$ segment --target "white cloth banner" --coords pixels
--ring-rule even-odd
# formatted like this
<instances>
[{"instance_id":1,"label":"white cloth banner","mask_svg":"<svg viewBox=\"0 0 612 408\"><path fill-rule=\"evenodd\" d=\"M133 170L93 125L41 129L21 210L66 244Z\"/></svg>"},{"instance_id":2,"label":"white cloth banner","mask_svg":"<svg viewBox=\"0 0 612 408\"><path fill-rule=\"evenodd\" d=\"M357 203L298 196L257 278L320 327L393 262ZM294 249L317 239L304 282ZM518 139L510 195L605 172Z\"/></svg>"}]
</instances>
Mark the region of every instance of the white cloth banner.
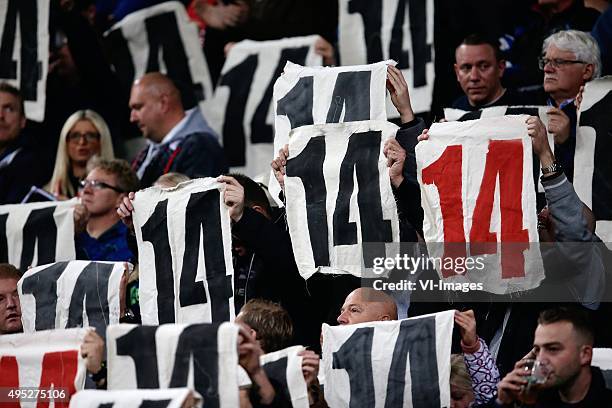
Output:
<instances>
[{"instance_id":1,"label":"white cloth banner","mask_svg":"<svg viewBox=\"0 0 612 408\"><path fill-rule=\"evenodd\" d=\"M46 82L48 70L49 48L49 8L50 2L46 0L6 0L0 2L0 29L2 54L0 52L0 82L7 82L19 89L23 97L26 115L28 119L40 122L44 121L46 93Z\"/></svg>"},{"instance_id":2,"label":"white cloth banner","mask_svg":"<svg viewBox=\"0 0 612 408\"><path fill-rule=\"evenodd\" d=\"M603 370L612 370L612 349L608 348L593 348L592 365L598 367Z\"/></svg>"},{"instance_id":3,"label":"white cloth banner","mask_svg":"<svg viewBox=\"0 0 612 408\"><path fill-rule=\"evenodd\" d=\"M266 354L260 357L260 363L269 378L281 386L285 394L285 398L291 401L293 408L309 408L309 401L307 387L302 371L302 357L297 354L305 349L303 346L293 346L288 348L274 352Z\"/></svg>"},{"instance_id":4,"label":"white cloth banner","mask_svg":"<svg viewBox=\"0 0 612 408\"><path fill-rule=\"evenodd\" d=\"M351 325L335 326L323 325L323 354L322 369L325 379L325 399L331 407L429 407L448 407L450 403L450 356L454 314L453 310L397 321L363 323Z\"/></svg>"},{"instance_id":5,"label":"white cloth banner","mask_svg":"<svg viewBox=\"0 0 612 408\"><path fill-rule=\"evenodd\" d=\"M285 186L287 217L295 258L300 273L306 280L317 271L324 273L347 273L360 277L366 268L372 268L373 256L385 256L385 242L399 242L399 224L395 199L391 187L386 159L383 153L384 142L395 137L398 127L386 121L363 121L298 127L292 132L289 143L289 156L286 167ZM377 251L364 250L363 243L381 243Z\"/></svg>"},{"instance_id":6,"label":"white cloth banner","mask_svg":"<svg viewBox=\"0 0 612 408\"><path fill-rule=\"evenodd\" d=\"M31 388L39 391L39 399L52 388L51 394L59 397L58 401L67 403L73 394L84 387L86 372L85 361L81 356L80 347L86 334L89 329L69 329L67 330L52 330L33 333L5 335L0 336L0 369L2 386L14 389L21 388ZM33 408L39 406L46 406L40 400L37 404L36 399L28 399L21 402L21 408ZM8 402L5 388L3 395L3 402Z\"/></svg>"},{"instance_id":7,"label":"white cloth banner","mask_svg":"<svg viewBox=\"0 0 612 408\"><path fill-rule=\"evenodd\" d=\"M304 66L320 66L323 58L315 53L314 46L318 36L308 36L269 41L257 41L245 40L237 43L230 49L223 67L213 98L205 103L205 115L213 129L222 136L224 148L232 171L246 174L252 177L267 175L269 171L269 163L273 154L274 129L273 87L288 61Z\"/></svg>"},{"instance_id":8,"label":"white cloth banner","mask_svg":"<svg viewBox=\"0 0 612 408\"><path fill-rule=\"evenodd\" d=\"M365 1L339 0L339 43L340 61L342 65L352 65L372 63L388 58L399 62L397 68L401 69L408 85L414 112L430 111L434 79L434 0L413 1L397 0L369 0ZM390 117L399 117L389 98L387 110Z\"/></svg>"},{"instance_id":9,"label":"white cloth banner","mask_svg":"<svg viewBox=\"0 0 612 408\"><path fill-rule=\"evenodd\" d=\"M444 116L447 121L463 121L511 115L520 115L522 114L534 116L538 116L548 128L548 118L547 111L551 109L551 107L545 106L526 106L499 106L489 107L474 111L465 111L460 109L450 108L444 108Z\"/></svg>"},{"instance_id":10,"label":"white cloth banner","mask_svg":"<svg viewBox=\"0 0 612 408\"><path fill-rule=\"evenodd\" d=\"M467 111L451 108L444 108L444 113L446 121L461 121L472 120L510 115L523 115L538 116L548 130L548 117L547 112L552 107L544 106L496 106L473 111ZM544 193L544 188L541 183L540 179L541 175L541 168L538 160L533 167L538 169L538 175L537 180L538 188L538 192ZM550 133L548 133L549 145L554 152L554 136Z\"/></svg>"},{"instance_id":11,"label":"white cloth banner","mask_svg":"<svg viewBox=\"0 0 612 408\"><path fill-rule=\"evenodd\" d=\"M612 163L609 153L612 149L612 75L586 83L579 114L574 161L574 175L573 184L577 194L584 203L592 209L596 219L596 234L612 249Z\"/></svg>"},{"instance_id":12,"label":"white cloth banner","mask_svg":"<svg viewBox=\"0 0 612 408\"><path fill-rule=\"evenodd\" d=\"M439 258L448 266L437 270L447 281L462 283L472 282L481 283L485 291L502 294L536 288L545 275L538 245L529 245L538 241L535 192L534 188L531 140L527 133L526 116L505 116L462 122L434 123L429 131L430 139L416 145L417 176L421 187L421 199L424 212L424 238L427 243L430 257ZM479 264L463 274L455 273L454 266L468 258L474 258L472 265Z\"/></svg>"},{"instance_id":13,"label":"white cloth banner","mask_svg":"<svg viewBox=\"0 0 612 408\"><path fill-rule=\"evenodd\" d=\"M48 202L25 204L0 205L0 262L7 262L16 266L24 272L29 266L35 266L60 261L67 261L75 259L73 206L79 201L75 199L67 201Z\"/></svg>"},{"instance_id":14,"label":"white cloth banner","mask_svg":"<svg viewBox=\"0 0 612 408\"><path fill-rule=\"evenodd\" d=\"M75 394L70 401L70 407L75 408L98 408L102 407L123 408L143 408L147 407L164 408L202 408L202 401L198 394L187 388L177 388L175 389L151 390L128 390L116 391L84 390Z\"/></svg>"},{"instance_id":15,"label":"white cloth banner","mask_svg":"<svg viewBox=\"0 0 612 408\"><path fill-rule=\"evenodd\" d=\"M108 47L112 52L111 58L116 72L120 79L122 86L129 90L134 80L149 72L162 72L183 86L180 91L190 93L203 109L203 101L212 97L213 89L209 71L201 46L197 25L189 19L184 5L177 1L170 1L133 12L114 25L105 35Z\"/></svg>"},{"instance_id":16,"label":"white cloth banner","mask_svg":"<svg viewBox=\"0 0 612 408\"><path fill-rule=\"evenodd\" d=\"M18 289L21 307L23 327L25 333L43 330L93 326L101 336L105 335L107 324L119 324L120 312L120 280L127 266L131 271L131 264L116 262L71 261L73 262L62 262L36 267L27 271L18 282Z\"/></svg>"},{"instance_id":17,"label":"white cloth banner","mask_svg":"<svg viewBox=\"0 0 612 408\"><path fill-rule=\"evenodd\" d=\"M140 265L139 300L143 324L184 323L202 323L232 320L235 316L233 298L233 269L231 251L231 233L229 216L221 194L222 185L212 178L190 180L170 189L153 187L137 192L133 201L134 209L133 217L138 246Z\"/></svg>"},{"instance_id":18,"label":"white cloth banner","mask_svg":"<svg viewBox=\"0 0 612 408\"><path fill-rule=\"evenodd\" d=\"M107 332L108 390L124 390L128 389L193 387L203 397L204 405L210 404L222 408L233 408L238 406L238 356L237 352L238 326L228 322L219 324L197 324L193 325L171 324L156 326L141 326L124 324L109 326Z\"/></svg>"},{"instance_id":19,"label":"white cloth banner","mask_svg":"<svg viewBox=\"0 0 612 408\"><path fill-rule=\"evenodd\" d=\"M306 125L374 120L386 120L385 96L386 90L387 66L395 63L391 60L368 65L341 67L305 67L288 62L274 86L274 109L275 119L274 158L279 150L289 143L291 130ZM277 201L280 188L273 174L270 173L269 191L273 198Z\"/></svg>"},{"instance_id":20,"label":"white cloth banner","mask_svg":"<svg viewBox=\"0 0 612 408\"><path fill-rule=\"evenodd\" d=\"M612 389L612 349L608 348L593 348L592 366L599 367L602 372L607 388Z\"/></svg>"}]
</instances>

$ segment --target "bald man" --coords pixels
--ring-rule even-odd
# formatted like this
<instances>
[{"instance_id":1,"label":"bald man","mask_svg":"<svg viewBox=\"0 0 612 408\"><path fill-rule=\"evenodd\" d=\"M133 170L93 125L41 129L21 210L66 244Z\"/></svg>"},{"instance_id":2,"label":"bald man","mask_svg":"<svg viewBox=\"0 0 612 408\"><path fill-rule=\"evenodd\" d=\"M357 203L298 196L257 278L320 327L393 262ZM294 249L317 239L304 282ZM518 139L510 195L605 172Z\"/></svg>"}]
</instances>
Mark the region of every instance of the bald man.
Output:
<instances>
[{"instance_id":1,"label":"bald man","mask_svg":"<svg viewBox=\"0 0 612 408\"><path fill-rule=\"evenodd\" d=\"M371 288L358 288L348 295L341 309L341 312L336 321L341 325L347 325L368 322L397 320L398 316L396 303L390 296L383 292L375 290Z\"/></svg>"},{"instance_id":2,"label":"bald man","mask_svg":"<svg viewBox=\"0 0 612 408\"><path fill-rule=\"evenodd\" d=\"M161 176L169 172L179 172L191 178L206 177L215 177L228 171L223 151L214 131L208 126L198 107L186 112L183 107L180 92L169 78L158 72L146 74L133 83L129 104L131 110L130 121L136 124L150 144L141 151L132 164L141 181L141 188L149 187Z\"/></svg>"}]
</instances>

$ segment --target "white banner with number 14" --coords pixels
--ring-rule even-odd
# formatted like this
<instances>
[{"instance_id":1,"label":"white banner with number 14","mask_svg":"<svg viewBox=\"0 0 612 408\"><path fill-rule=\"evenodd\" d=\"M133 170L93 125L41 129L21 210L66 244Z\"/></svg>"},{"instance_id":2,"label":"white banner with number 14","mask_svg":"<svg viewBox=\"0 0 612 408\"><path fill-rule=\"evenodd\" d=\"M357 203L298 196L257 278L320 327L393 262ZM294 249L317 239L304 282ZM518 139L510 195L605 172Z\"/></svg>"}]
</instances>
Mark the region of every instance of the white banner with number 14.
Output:
<instances>
[{"instance_id":1,"label":"white banner with number 14","mask_svg":"<svg viewBox=\"0 0 612 408\"><path fill-rule=\"evenodd\" d=\"M463 122L435 123L429 131L429 140L420 142L416 147L417 172L421 190L421 199L424 212L424 236L431 257L452 258L480 257L481 268L473 268L461 275L451 269L440 268L439 274L450 281L482 283L485 291L500 294L511 293L535 288L544 277L544 270L538 245L529 244L538 242L536 204L533 176L531 140L527 133L526 115L482 119Z\"/></svg>"}]
</instances>

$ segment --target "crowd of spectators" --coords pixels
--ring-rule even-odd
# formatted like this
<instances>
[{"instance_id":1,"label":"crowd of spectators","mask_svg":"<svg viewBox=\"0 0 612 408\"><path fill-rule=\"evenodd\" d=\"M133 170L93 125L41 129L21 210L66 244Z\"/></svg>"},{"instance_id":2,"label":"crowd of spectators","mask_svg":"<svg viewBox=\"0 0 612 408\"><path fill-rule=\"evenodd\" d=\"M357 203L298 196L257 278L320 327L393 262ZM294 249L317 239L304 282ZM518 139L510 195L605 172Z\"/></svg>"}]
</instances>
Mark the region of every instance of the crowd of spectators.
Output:
<instances>
[{"instance_id":1,"label":"crowd of spectators","mask_svg":"<svg viewBox=\"0 0 612 408\"><path fill-rule=\"evenodd\" d=\"M600 370L591 365L593 347L612 347L612 334L605 324L609 306L601 301L611 276L604 260L609 256L605 247L593 245L582 253L569 255L560 251L543 254L547 277L539 288L525 295L537 299L558 281L567 286L572 305L555 302L511 302L507 297L483 302L415 304L361 286L361 280L351 275L316 274L306 281L298 273L283 210L271 205L266 188L243 174L230 174L219 139L198 108L188 108L176 83L160 72L150 72L137 79L125 95L103 48L102 33L129 13L159 3L155 1L52 0L50 58L44 123L26 121L23 99L18 89L6 83L0 83L0 204L19 204L33 186L46 190L56 201L77 198L74 212L77 259L139 263L132 216L134 192L153 185L168 189L192 178L215 177L224 185L223 198L231 217L236 322L240 323L241 406L286 406L278 385L267 378L259 363L259 356L296 344L310 348L302 352L302 368L311 406L325 406L324 386L318 378L322 323L346 325L396 319L455 308L456 333L451 361L451 407L502 407L520 403L541 407L612 407L612 391L607 390ZM598 243L593 212L579 199L573 187L577 116L585 83L611 72L612 10L608 1L554 0L500 1L436 2L436 81L430 114L414 114L405 78L396 67L388 67L387 88L399 115L399 132L384 147L391 183L399 208L402 241L422 241L423 219L414 150L417 142L428 140L427 126L446 106L469 111L495 106L548 105L546 127L538 117L527 118L528 132L541 168L545 200L538 205L540 241ZM340 62L337 54L338 1L269 0L251 1L194 0L182 2L200 29L203 49L213 81L217 81L224 61L226 45L244 39L264 40L311 34L323 36L316 49L328 63ZM22 273L9 264L0 264L0 335L22 332L21 311L16 285ZM81 351L97 386L105 386L102 359L104 344L100 336L90 332ZM138 267L122 286L126 293L121 320L139 323ZM545 383L533 386L526 380L534 360L551 370ZM282 187L288 153L286 146L271 163L273 173ZM141 133L148 144L132 158L125 143ZM575 275L556 276L559 263L573 264ZM554 150L547 141L547 132L554 136Z\"/></svg>"}]
</instances>

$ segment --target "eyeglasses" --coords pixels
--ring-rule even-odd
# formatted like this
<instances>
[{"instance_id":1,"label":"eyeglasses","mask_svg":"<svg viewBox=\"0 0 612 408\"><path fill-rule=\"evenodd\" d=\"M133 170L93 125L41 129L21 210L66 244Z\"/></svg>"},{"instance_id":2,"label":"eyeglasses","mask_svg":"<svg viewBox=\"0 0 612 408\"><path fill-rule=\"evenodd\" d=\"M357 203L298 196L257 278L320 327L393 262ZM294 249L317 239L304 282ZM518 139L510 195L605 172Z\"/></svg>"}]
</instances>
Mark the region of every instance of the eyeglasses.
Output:
<instances>
[{"instance_id":1,"label":"eyeglasses","mask_svg":"<svg viewBox=\"0 0 612 408\"><path fill-rule=\"evenodd\" d=\"M550 59L542 57L538 59L539 65L539 67L542 71L546 65L549 64L554 68L556 69L566 65L575 64L579 63L582 64L586 64L586 62L579 60L569 60L557 58L551 59Z\"/></svg>"},{"instance_id":2,"label":"eyeglasses","mask_svg":"<svg viewBox=\"0 0 612 408\"><path fill-rule=\"evenodd\" d=\"M72 132L74 133L69 133L67 136L67 141L71 143L75 143L79 141L84 138L88 143L101 140L100 139L100 134L98 133L90 132L84 133Z\"/></svg>"},{"instance_id":3,"label":"eyeglasses","mask_svg":"<svg viewBox=\"0 0 612 408\"><path fill-rule=\"evenodd\" d=\"M118 187L112 186L108 184L101 181L95 180L83 180L79 182L80 186L80 190L82 190L90 186L92 189L99 190L106 188L111 189L119 193L124 193L124 191Z\"/></svg>"}]
</instances>

